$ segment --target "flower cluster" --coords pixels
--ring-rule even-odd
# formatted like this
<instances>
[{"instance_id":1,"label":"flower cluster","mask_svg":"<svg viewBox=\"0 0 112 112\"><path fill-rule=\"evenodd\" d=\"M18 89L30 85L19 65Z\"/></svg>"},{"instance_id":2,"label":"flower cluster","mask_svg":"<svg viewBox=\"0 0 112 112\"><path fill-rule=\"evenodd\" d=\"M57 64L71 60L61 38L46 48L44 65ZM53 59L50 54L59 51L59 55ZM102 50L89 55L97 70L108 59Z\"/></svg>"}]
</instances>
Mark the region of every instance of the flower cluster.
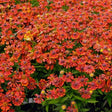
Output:
<instances>
[{"instance_id":1,"label":"flower cluster","mask_svg":"<svg viewBox=\"0 0 112 112\"><path fill-rule=\"evenodd\" d=\"M112 1L110 0L60 0L51 1L47 0L38 0L38 6L33 7L30 0L29 1L21 0L21 4L17 4L14 0L4 0L4 2L0 2L0 45L4 47L4 52L0 52L0 108L5 112L14 112L10 107L14 104L16 106L20 106L23 102L25 97L25 88L33 90L38 86L40 90L42 90L40 94L35 94L36 98L34 99L36 103L41 103L47 98L56 99L62 97L66 95L66 88L64 88L65 83L69 85L74 91L77 90L81 94L82 98L89 99L95 90L100 89L104 92L109 92L112 88L112 30ZM72 68L73 69L80 72L80 77L71 72L66 72L62 71L59 73L62 76L60 77L54 73L50 74L46 79L41 79L38 84L37 84L35 79L30 76L35 72L36 68L31 62L32 60L37 60L35 62L40 64L44 63L46 70L53 70L56 63L66 69ZM101 74L97 74L97 70L101 70ZM72 107L68 107L68 112L69 112Z\"/></svg>"},{"instance_id":2,"label":"flower cluster","mask_svg":"<svg viewBox=\"0 0 112 112\"><path fill-rule=\"evenodd\" d=\"M70 106L67 107L67 110L66 107L66 105L62 105L62 109L64 110L66 109L66 110L66 112L78 112L78 111L75 105L76 103L73 101L72 101Z\"/></svg>"}]
</instances>

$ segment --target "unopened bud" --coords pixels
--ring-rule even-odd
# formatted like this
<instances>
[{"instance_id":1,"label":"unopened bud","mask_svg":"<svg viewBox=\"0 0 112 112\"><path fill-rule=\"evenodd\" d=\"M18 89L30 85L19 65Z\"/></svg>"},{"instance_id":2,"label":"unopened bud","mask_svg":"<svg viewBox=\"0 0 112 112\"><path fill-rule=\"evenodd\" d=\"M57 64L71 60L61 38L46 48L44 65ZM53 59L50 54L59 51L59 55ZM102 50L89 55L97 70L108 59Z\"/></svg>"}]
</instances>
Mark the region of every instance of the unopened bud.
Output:
<instances>
[{"instance_id":1,"label":"unopened bud","mask_svg":"<svg viewBox=\"0 0 112 112\"><path fill-rule=\"evenodd\" d=\"M91 94L94 92L91 90L88 92Z\"/></svg>"},{"instance_id":2,"label":"unopened bud","mask_svg":"<svg viewBox=\"0 0 112 112\"><path fill-rule=\"evenodd\" d=\"M41 94L45 94L45 90L43 90L42 89Z\"/></svg>"},{"instance_id":3,"label":"unopened bud","mask_svg":"<svg viewBox=\"0 0 112 112\"><path fill-rule=\"evenodd\" d=\"M61 74L63 75L64 74L64 70L61 70L60 73Z\"/></svg>"},{"instance_id":4,"label":"unopened bud","mask_svg":"<svg viewBox=\"0 0 112 112\"><path fill-rule=\"evenodd\" d=\"M92 77L94 76L94 73L90 73L89 76Z\"/></svg>"},{"instance_id":5,"label":"unopened bud","mask_svg":"<svg viewBox=\"0 0 112 112\"><path fill-rule=\"evenodd\" d=\"M75 101L71 101L71 105L74 105L75 103Z\"/></svg>"},{"instance_id":6,"label":"unopened bud","mask_svg":"<svg viewBox=\"0 0 112 112\"><path fill-rule=\"evenodd\" d=\"M66 109L66 105L62 105L62 109L65 110Z\"/></svg>"}]
</instances>

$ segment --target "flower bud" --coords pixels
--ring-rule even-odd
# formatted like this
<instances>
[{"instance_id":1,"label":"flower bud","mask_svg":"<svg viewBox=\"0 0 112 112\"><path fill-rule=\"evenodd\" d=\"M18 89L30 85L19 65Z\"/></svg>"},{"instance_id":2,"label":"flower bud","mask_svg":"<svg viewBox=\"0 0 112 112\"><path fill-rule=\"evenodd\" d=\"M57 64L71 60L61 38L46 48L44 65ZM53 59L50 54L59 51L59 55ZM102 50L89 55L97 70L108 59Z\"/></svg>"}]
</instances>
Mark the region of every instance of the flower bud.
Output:
<instances>
[{"instance_id":1,"label":"flower bud","mask_svg":"<svg viewBox=\"0 0 112 112\"><path fill-rule=\"evenodd\" d=\"M88 92L91 94L94 92L91 90Z\"/></svg>"},{"instance_id":2,"label":"flower bud","mask_svg":"<svg viewBox=\"0 0 112 112\"><path fill-rule=\"evenodd\" d=\"M45 90L43 90L42 89L41 94L45 94Z\"/></svg>"},{"instance_id":3,"label":"flower bud","mask_svg":"<svg viewBox=\"0 0 112 112\"><path fill-rule=\"evenodd\" d=\"M71 105L74 105L75 103L75 101L71 101Z\"/></svg>"},{"instance_id":4,"label":"flower bud","mask_svg":"<svg viewBox=\"0 0 112 112\"><path fill-rule=\"evenodd\" d=\"M89 76L92 77L94 76L94 73L90 73Z\"/></svg>"},{"instance_id":5,"label":"flower bud","mask_svg":"<svg viewBox=\"0 0 112 112\"><path fill-rule=\"evenodd\" d=\"M62 105L61 109L62 108L64 111L66 109L66 105Z\"/></svg>"},{"instance_id":6,"label":"flower bud","mask_svg":"<svg viewBox=\"0 0 112 112\"><path fill-rule=\"evenodd\" d=\"M60 73L62 76L64 74L64 70L61 70Z\"/></svg>"}]
</instances>

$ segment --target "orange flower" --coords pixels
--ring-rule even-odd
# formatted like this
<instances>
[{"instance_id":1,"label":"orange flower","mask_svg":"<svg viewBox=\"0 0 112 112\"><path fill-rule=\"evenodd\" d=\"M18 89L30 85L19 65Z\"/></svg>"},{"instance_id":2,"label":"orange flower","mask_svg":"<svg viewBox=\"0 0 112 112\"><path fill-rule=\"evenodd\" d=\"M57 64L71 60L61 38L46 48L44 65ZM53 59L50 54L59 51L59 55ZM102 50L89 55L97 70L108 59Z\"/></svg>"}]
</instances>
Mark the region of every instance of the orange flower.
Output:
<instances>
[{"instance_id":1,"label":"orange flower","mask_svg":"<svg viewBox=\"0 0 112 112\"><path fill-rule=\"evenodd\" d=\"M46 90L47 85L47 81L45 79L41 79L39 82L38 87L39 85L39 88L44 90L45 88Z\"/></svg>"},{"instance_id":2,"label":"orange flower","mask_svg":"<svg viewBox=\"0 0 112 112\"><path fill-rule=\"evenodd\" d=\"M84 67L84 71L90 74L91 73L95 72L95 70L93 66L91 65L85 65Z\"/></svg>"},{"instance_id":3,"label":"orange flower","mask_svg":"<svg viewBox=\"0 0 112 112\"><path fill-rule=\"evenodd\" d=\"M43 102L41 101L45 101L44 100L41 95L35 94L36 98L34 98L35 103L41 104Z\"/></svg>"},{"instance_id":4,"label":"orange flower","mask_svg":"<svg viewBox=\"0 0 112 112\"><path fill-rule=\"evenodd\" d=\"M77 90L79 90L81 87L81 83L76 80L74 81L72 81L71 84L72 89Z\"/></svg>"},{"instance_id":5,"label":"orange flower","mask_svg":"<svg viewBox=\"0 0 112 112\"><path fill-rule=\"evenodd\" d=\"M18 96L14 96L13 100L12 101L15 106L19 106L23 103L24 99L23 97Z\"/></svg>"}]
</instances>

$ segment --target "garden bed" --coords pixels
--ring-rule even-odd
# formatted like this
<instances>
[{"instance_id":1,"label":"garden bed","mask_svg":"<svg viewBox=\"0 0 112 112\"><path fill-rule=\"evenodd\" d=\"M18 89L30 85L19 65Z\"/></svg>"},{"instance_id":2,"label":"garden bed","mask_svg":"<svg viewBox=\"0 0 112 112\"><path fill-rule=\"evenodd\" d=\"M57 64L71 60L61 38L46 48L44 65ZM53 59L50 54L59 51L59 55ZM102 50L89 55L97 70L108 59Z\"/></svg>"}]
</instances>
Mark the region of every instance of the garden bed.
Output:
<instances>
[{"instance_id":1,"label":"garden bed","mask_svg":"<svg viewBox=\"0 0 112 112\"><path fill-rule=\"evenodd\" d=\"M112 45L112 0L0 0L0 106L1 112L67 112L112 112Z\"/></svg>"}]
</instances>

